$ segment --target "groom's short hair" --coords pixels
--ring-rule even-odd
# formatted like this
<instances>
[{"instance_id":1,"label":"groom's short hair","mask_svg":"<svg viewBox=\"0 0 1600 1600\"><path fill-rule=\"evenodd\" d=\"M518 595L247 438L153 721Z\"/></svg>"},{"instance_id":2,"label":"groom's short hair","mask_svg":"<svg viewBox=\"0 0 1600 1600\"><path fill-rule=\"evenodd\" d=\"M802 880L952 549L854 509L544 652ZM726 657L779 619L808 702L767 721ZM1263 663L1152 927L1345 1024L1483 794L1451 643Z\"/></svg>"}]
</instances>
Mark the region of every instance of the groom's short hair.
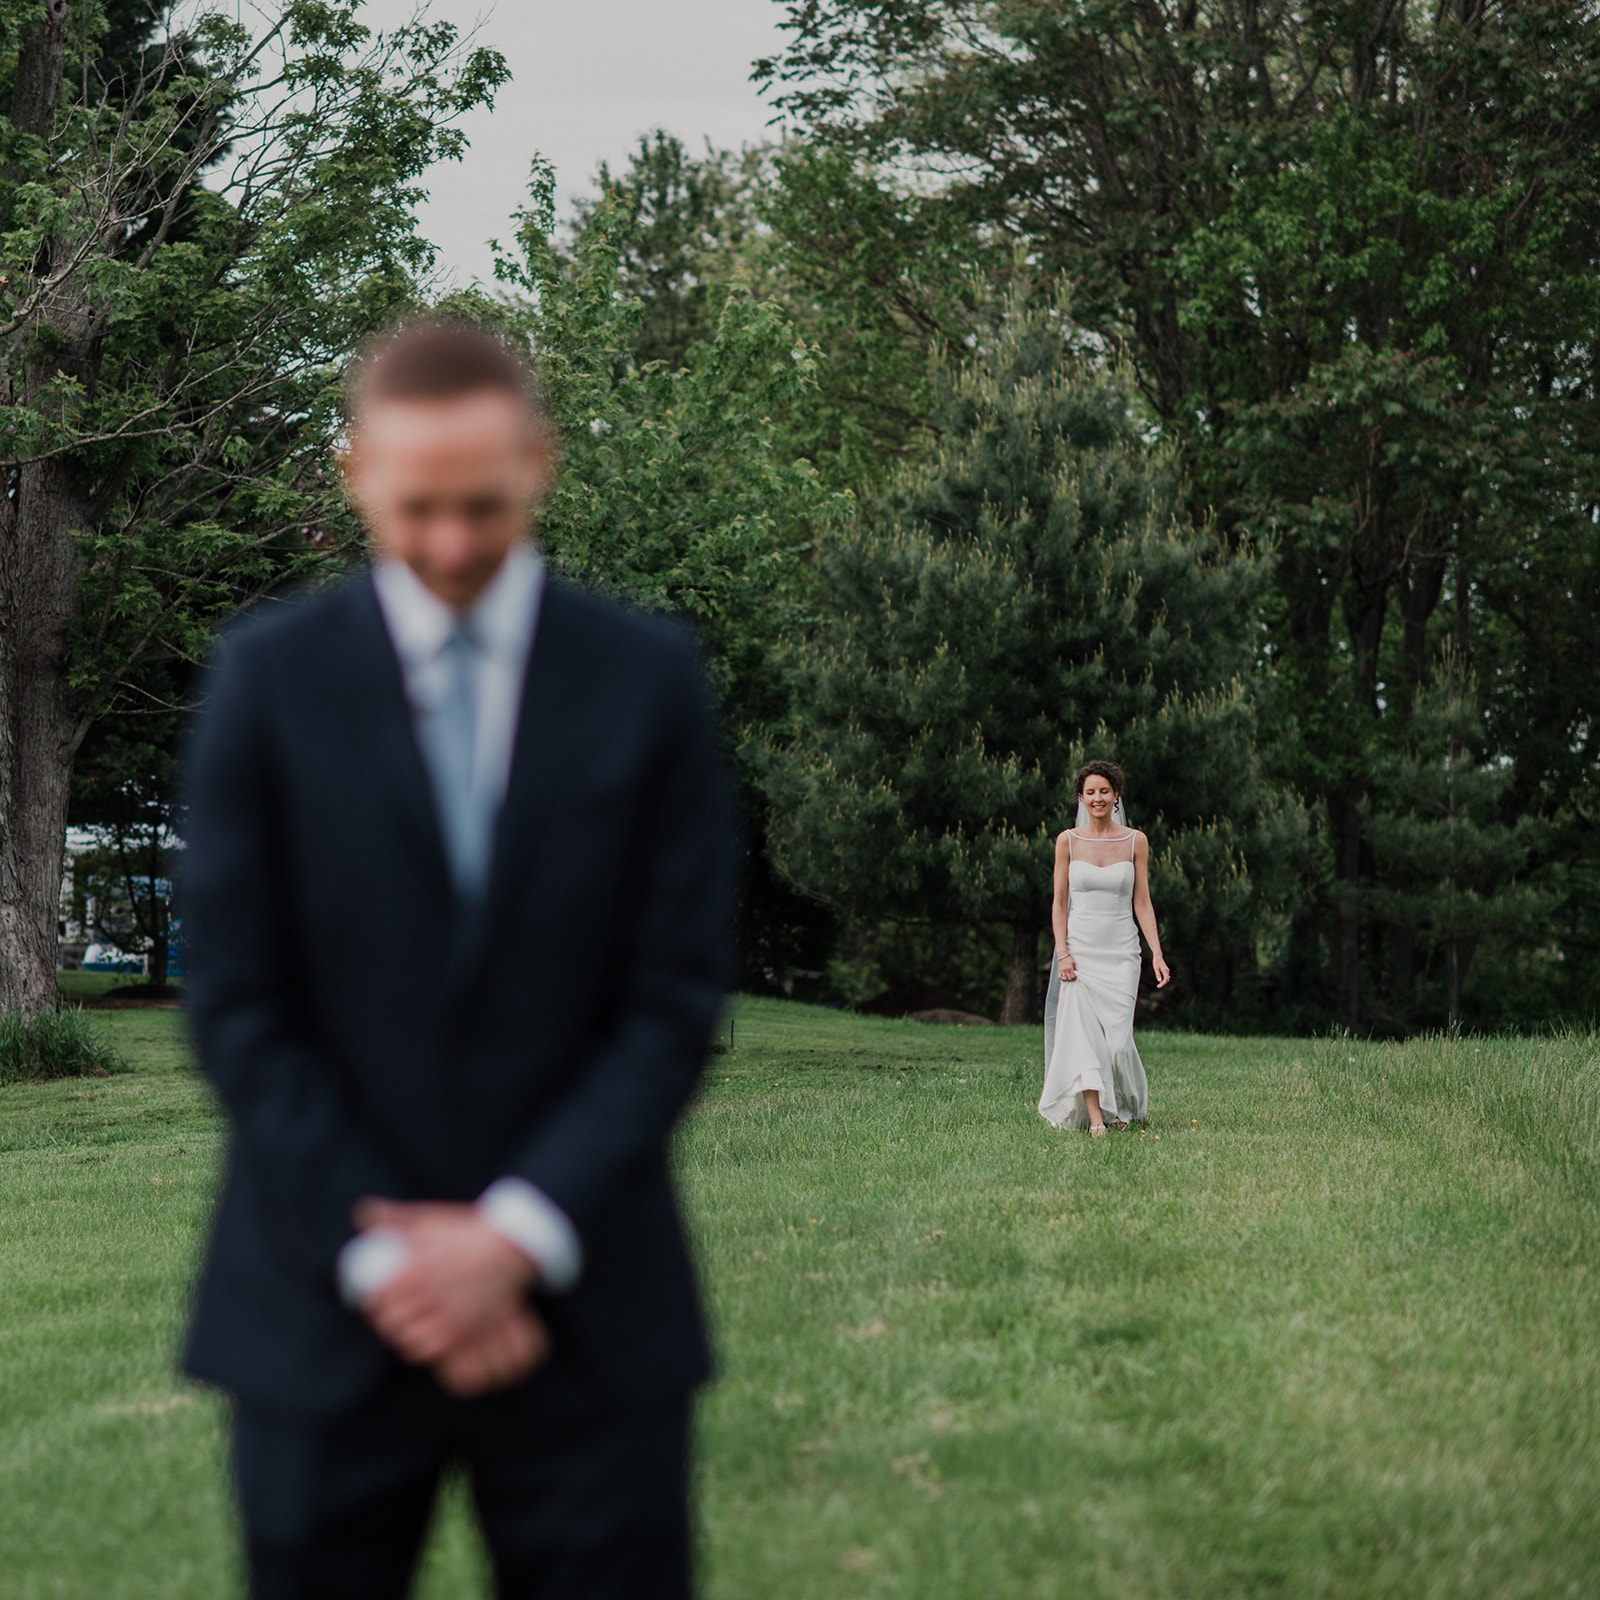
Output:
<instances>
[{"instance_id":1,"label":"groom's short hair","mask_svg":"<svg viewBox=\"0 0 1600 1600\"><path fill-rule=\"evenodd\" d=\"M486 392L503 393L522 401L539 430L553 432L541 388L529 362L497 334L464 320L440 318L400 325L368 345L354 363L346 393L347 420L355 422L366 407L376 401L440 401Z\"/></svg>"}]
</instances>

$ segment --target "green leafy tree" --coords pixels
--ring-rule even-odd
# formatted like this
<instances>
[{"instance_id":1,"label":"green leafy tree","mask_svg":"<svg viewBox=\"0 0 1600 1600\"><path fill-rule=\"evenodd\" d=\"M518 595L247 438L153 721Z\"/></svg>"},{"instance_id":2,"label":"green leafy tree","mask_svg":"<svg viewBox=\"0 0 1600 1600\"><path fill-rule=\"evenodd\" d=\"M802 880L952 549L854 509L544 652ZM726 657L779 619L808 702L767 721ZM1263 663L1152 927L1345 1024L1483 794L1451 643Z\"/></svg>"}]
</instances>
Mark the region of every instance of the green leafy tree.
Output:
<instances>
[{"instance_id":1,"label":"green leafy tree","mask_svg":"<svg viewBox=\"0 0 1600 1600\"><path fill-rule=\"evenodd\" d=\"M603 162L595 178L600 194L577 201L573 254L582 254L585 235L594 226L609 240L616 253L616 292L638 307L631 337L631 354L638 363L660 362L671 371L686 366L691 347L716 335L724 291L735 284L763 298L764 229L757 207L767 153L760 148L739 153L709 149L698 158L674 135L658 130L641 138L624 169L617 175Z\"/></svg>"},{"instance_id":2,"label":"green leafy tree","mask_svg":"<svg viewBox=\"0 0 1600 1600\"><path fill-rule=\"evenodd\" d=\"M796 578L817 524L835 502L782 423L814 386L815 353L800 341L779 306L733 291L722 301L706 336L691 343L680 367L633 357L644 304L624 283L619 264L635 223L627 197L607 196L592 210L571 254L557 249L553 174L536 162L530 206L519 215L519 254L500 253L497 270L511 297L500 303L462 303L462 308L496 319L528 340L538 356L551 410L565 440L561 477L543 511L540 534L555 564L581 579L614 589L641 604L691 617L703 636L712 673L734 718L758 722L782 712L785 691L769 660L774 642L801 615Z\"/></svg>"},{"instance_id":3,"label":"green leafy tree","mask_svg":"<svg viewBox=\"0 0 1600 1600\"><path fill-rule=\"evenodd\" d=\"M913 174L923 210L1014 241L1075 284L1075 316L1130 360L1142 392L1181 450L1195 512L1209 512L1232 544L1270 536L1279 552L1266 616L1271 677L1265 720L1276 770L1318 801L1327 829L1327 868L1309 880L1298 944L1326 925L1339 1006L1356 1025L1390 925L1362 920L1371 752L1407 749L1407 722L1384 709L1409 703L1445 637L1469 655L1480 632L1495 655L1535 615L1544 627L1528 651L1559 675L1547 690L1518 689L1518 737L1503 744L1517 768L1508 796L1593 793L1600 774L1591 752L1576 776L1568 753L1596 723L1585 611L1596 487L1590 433L1600 316L1600 207L1591 152L1600 138L1600 10L1559 0L1301 0L1287 5L1111 0L812 0L790 6L790 46L763 69L781 107L838 159ZM1509 719L1511 698L1485 676L1492 715Z\"/></svg>"},{"instance_id":4,"label":"green leafy tree","mask_svg":"<svg viewBox=\"0 0 1600 1600\"><path fill-rule=\"evenodd\" d=\"M223 13L197 12L178 30L164 9L3 0L0 81L11 89L0 142L0 448L8 492L0 504L0 1005L32 1014L53 1005L57 901L73 759L94 723L150 661L197 655L213 622L244 599L334 559L356 535L328 465L338 426L338 369L352 347L415 301L432 257L412 218L422 172L463 147L454 119L490 99L506 70L493 52L463 49L454 27L422 21L380 36L361 25L359 0L287 0L263 13L258 31Z\"/></svg>"},{"instance_id":5,"label":"green leafy tree","mask_svg":"<svg viewBox=\"0 0 1600 1600\"><path fill-rule=\"evenodd\" d=\"M998 277L1010 259L1003 248L981 248L974 232L943 213L930 215L914 194L885 174L824 147L799 141L695 157L673 136L659 131L643 139L620 174L602 165L597 180L608 201L580 200L570 256L581 251L590 228L600 222L617 257L616 290L639 307L630 346L634 361L683 366L694 343L711 336L730 291L777 304L815 356L803 402L786 411L782 424L830 485L864 496L881 490L888 468L933 444L934 348L966 337L985 292L983 268Z\"/></svg>"},{"instance_id":6,"label":"green leafy tree","mask_svg":"<svg viewBox=\"0 0 1600 1600\"><path fill-rule=\"evenodd\" d=\"M794 138L775 151L757 203L771 234L767 252L774 289L820 354L817 395L798 424L808 453L828 480L868 500L879 495L894 468L919 459L936 445L941 350L961 347L974 332L984 306L1001 293L1015 267L1013 246L951 211L927 206L925 193L892 172L824 143Z\"/></svg>"},{"instance_id":7,"label":"green leafy tree","mask_svg":"<svg viewBox=\"0 0 1600 1600\"><path fill-rule=\"evenodd\" d=\"M1264 568L1183 522L1171 451L1145 442L1127 375L1071 355L1064 308L1034 303L1024 285L1009 294L972 356L949 371L939 415L943 442L928 460L897 478L884 510L823 547L819 564L821 626L791 646L796 728L760 753L772 807L776 859L798 884L862 917L1006 924L1012 939L1004 1021L1029 1020L1037 997L1039 936L1047 926L1055 834L1073 824L1072 773L1089 756L1115 756L1129 771L1133 815L1151 837L1159 903L1174 955L1194 957L1249 940L1249 917L1263 896L1247 865L1247 848L1263 826L1296 826L1264 794L1253 749L1254 711L1242 677L1252 664L1251 616Z\"/></svg>"},{"instance_id":8,"label":"green leafy tree","mask_svg":"<svg viewBox=\"0 0 1600 1600\"><path fill-rule=\"evenodd\" d=\"M787 685L774 667L776 637L806 613L802 592L818 492L826 482L859 490L882 473L863 475L832 446L838 437L822 387L836 371L836 352L815 342L817 317L786 271L785 250L766 216L777 181L774 150L765 147L695 156L678 139L659 131L641 141L623 170L598 172L599 196L579 202L577 220L558 254L562 277L599 283L591 263L616 259L610 292L617 308L597 346L613 358L616 386L611 395L629 415L658 415L652 394L702 383L709 343L720 335L726 349L725 312L742 324L758 305L790 347L805 346L804 382L759 383L759 416L750 418L748 395L707 393L718 417L739 423L745 439L752 439L751 422L787 460L811 462L820 476L778 487L761 481L765 512L778 511L791 530L780 559L762 555L736 590L743 615L718 624L717 640L733 643L747 665L740 684L727 683L729 706L737 723L768 721L786 709ZM766 807L761 791L746 770L742 775L746 846L742 920L747 986L813 994L837 933L831 912L795 890L773 870L766 849ZM556 543L573 553L558 505ZM587 455L582 433L574 440L574 455ZM596 480L582 463L573 463L586 483ZM608 420L604 439L609 448L617 434ZM794 502L795 487L805 488L804 505ZM722 469L703 459L698 473Z\"/></svg>"}]
</instances>

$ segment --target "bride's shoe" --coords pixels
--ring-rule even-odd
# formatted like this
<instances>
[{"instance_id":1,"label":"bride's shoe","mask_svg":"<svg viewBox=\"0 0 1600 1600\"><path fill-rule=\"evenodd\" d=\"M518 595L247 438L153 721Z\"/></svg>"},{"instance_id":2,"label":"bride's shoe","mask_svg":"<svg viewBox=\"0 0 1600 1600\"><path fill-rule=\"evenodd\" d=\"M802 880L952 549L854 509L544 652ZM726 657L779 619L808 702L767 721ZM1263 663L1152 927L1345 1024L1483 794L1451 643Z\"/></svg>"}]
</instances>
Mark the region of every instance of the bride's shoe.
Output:
<instances>
[{"instance_id":1,"label":"bride's shoe","mask_svg":"<svg viewBox=\"0 0 1600 1600\"><path fill-rule=\"evenodd\" d=\"M1114 1131L1125 1131L1129 1125L1127 1121L1117 1121L1108 1125Z\"/></svg>"},{"instance_id":2,"label":"bride's shoe","mask_svg":"<svg viewBox=\"0 0 1600 1600\"><path fill-rule=\"evenodd\" d=\"M1105 1137L1108 1131L1106 1126L1103 1124L1092 1124L1090 1127L1091 1136L1095 1138Z\"/></svg>"}]
</instances>

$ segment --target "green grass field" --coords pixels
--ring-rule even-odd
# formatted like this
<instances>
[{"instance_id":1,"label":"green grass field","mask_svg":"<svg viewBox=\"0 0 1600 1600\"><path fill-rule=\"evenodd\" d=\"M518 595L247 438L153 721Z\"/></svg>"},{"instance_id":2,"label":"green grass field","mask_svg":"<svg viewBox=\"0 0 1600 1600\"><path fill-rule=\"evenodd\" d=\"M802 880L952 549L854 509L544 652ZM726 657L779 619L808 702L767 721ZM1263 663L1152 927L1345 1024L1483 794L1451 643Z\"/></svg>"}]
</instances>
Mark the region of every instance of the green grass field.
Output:
<instances>
[{"instance_id":1,"label":"green grass field","mask_svg":"<svg viewBox=\"0 0 1600 1600\"><path fill-rule=\"evenodd\" d=\"M1600 1046L1594 1039L1363 1044L1143 1035L1154 1105L1149 1130L1097 1141L1048 1129L1033 1112L1041 1066L1034 1030L934 1029L745 1001L680 1145L684 1185L716 1325L723 1373L700 1410L704 1592L714 1600L880 1597L1529 1597L1600 1595ZM111 1079L0 1089L0 1595L222 1597L236 1591L219 1403L174 1379L170 1360L214 1174L221 1122L184 1060L177 1014L129 1010L98 1014L133 1070ZM420 1590L428 1600L486 1593L471 1529L454 1498L444 1506Z\"/></svg>"}]
</instances>

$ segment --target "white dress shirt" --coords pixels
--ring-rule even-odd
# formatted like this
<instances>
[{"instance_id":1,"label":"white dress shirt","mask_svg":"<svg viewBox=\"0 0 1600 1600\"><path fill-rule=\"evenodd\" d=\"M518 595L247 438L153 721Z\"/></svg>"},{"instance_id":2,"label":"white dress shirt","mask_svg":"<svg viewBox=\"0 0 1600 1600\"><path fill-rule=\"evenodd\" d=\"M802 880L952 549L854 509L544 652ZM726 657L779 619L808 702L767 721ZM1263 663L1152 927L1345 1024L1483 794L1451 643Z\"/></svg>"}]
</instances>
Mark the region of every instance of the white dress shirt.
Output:
<instances>
[{"instance_id":1,"label":"white dress shirt","mask_svg":"<svg viewBox=\"0 0 1600 1600\"><path fill-rule=\"evenodd\" d=\"M493 579L467 614L483 657L478 679L478 718L474 744L474 787L502 801L509 777L523 680L535 637L544 584L544 562L532 545L520 541L507 555ZM434 709L446 689L444 646L461 617L428 589L402 560L381 560L374 569L374 587L401 669L407 697L415 715Z\"/></svg>"},{"instance_id":2,"label":"white dress shirt","mask_svg":"<svg viewBox=\"0 0 1600 1600\"><path fill-rule=\"evenodd\" d=\"M513 757L523 681L536 634L545 578L543 560L531 544L518 542L468 614L483 655L478 684L478 718L474 744L474 786L500 804L505 796ZM415 715L431 710L446 690L444 647L460 617L424 585L403 561L387 557L374 567L374 586L382 615L401 668L407 700ZM490 1185L476 1203L487 1224L524 1252L540 1269L540 1285L556 1293L571 1287L582 1270L582 1247L569 1217L539 1189L520 1177L506 1176ZM404 1270L409 1256L403 1236L395 1230L375 1229L356 1236L341 1251L337 1269L345 1301L356 1307Z\"/></svg>"}]
</instances>

